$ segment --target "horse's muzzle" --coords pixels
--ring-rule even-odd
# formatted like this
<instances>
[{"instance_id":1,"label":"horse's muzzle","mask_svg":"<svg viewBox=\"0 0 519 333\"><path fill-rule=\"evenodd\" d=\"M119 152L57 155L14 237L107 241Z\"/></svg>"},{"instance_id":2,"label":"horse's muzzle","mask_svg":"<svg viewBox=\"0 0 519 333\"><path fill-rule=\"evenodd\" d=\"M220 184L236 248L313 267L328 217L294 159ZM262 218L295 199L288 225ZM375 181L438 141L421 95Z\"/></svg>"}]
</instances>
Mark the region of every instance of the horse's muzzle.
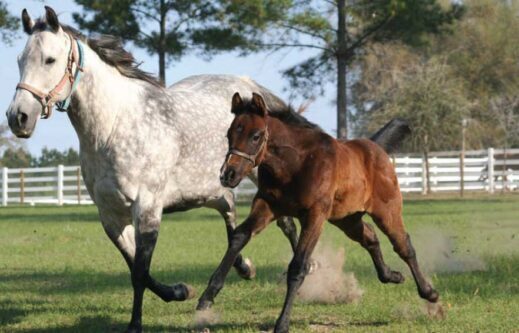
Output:
<instances>
[{"instance_id":1,"label":"horse's muzzle","mask_svg":"<svg viewBox=\"0 0 519 333\"><path fill-rule=\"evenodd\" d=\"M220 177L220 181L223 186L231 188L235 188L240 182L242 178L238 176L236 171L234 168L230 167L226 167L224 171L221 173Z\"/></svg>"},{"instance_id":2,"label":"horse's muzzle","mask_svg":"<svg viewBox=\"0 0 519 333\"><path fill-rule=\"evenodd\" d=\"M33 131L33 125L27 113L26 113L19 110L15 113L8 113L8 123L11 130L13 134L20 138L29 138Z\"/></svg>"}]
</instances>

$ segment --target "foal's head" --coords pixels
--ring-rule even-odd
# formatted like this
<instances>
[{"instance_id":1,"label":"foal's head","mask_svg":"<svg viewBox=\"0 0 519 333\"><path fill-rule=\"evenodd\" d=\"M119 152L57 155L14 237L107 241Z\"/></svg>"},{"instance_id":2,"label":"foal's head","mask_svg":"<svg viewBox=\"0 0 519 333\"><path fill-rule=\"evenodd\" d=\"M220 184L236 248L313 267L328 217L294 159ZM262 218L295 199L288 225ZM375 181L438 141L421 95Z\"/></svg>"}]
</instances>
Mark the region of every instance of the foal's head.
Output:
<instances>
[{"instance_id":1,"label":"foal's head","mask_svg":"<svg viewBox=\"0 0 519 333\"><path fill-rule=\"evenodd\" d=\"M229 146L229 150L225 161L221 169L220 180L223 186L232 187L236 187L244 177L248 175L254 167L260 164L265 154L267 147L268 136L267 119L267 108L263 98L254 92L250 101L244 102L238 93L235 93L232 99L232 107L231 111L235 116L227 134Z\"/></svg>"}]
</instances>

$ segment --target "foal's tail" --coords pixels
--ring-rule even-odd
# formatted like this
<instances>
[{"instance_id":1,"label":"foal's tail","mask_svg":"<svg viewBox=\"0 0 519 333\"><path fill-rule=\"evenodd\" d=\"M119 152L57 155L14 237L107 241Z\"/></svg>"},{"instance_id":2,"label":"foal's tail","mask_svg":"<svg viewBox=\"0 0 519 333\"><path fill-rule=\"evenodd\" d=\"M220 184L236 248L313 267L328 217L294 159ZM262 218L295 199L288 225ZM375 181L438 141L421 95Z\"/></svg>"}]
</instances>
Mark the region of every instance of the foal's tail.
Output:
<instances>
[{"instance_id":1,"label":"foal's tail","mask_svg":"<svg viewBox=\"0 0 519 333\"><path fill-rule=\"evenodd\" d=\"M395 152L406 137L411 134L411 130L408 124L405 120L398 118L394 118L383 127L374 134L370 139L379 145L389 154Z\"/></svg>"}]
</instances>

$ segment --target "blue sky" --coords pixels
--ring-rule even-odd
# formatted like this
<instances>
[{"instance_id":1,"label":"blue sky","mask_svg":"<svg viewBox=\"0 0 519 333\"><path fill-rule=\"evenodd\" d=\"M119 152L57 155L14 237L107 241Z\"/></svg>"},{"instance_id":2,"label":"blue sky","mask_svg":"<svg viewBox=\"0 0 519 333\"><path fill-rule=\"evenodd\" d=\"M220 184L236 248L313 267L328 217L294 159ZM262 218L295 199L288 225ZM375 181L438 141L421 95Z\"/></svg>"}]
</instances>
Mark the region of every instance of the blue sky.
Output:
<instances>
[{"instance_id":1,"label":"blue sky","mask_svg":"<svg viewBox=\"0 0 519 333\"><path fill-rule=\"evenodd\" d=\"M287 87L286 81L281 77L280 71L305 59L310 55L309 51L294 50L290 52L281 52L273 55L261 54L254 54L247 57L238 57L236 53L227 53L213 57L210 61L206 61L194 55L188 55L179 62L173 63L167 70L167 86L190 75L203 74L231 74L248 76L270 89L286 100L289 94L282 89ZM39 120L34 135L24 143L31 153L38 155L43 147L56 148L61 150L71 147L78 149L78 139L65 113L54 112L51 118L46 120ZM19 80L19 74L16 62L16 57L23 49L26 41L26 37L20 28L19 38L10 46L1 45L2 49L0 53L0 105L1 115L5 114L14 93L16 84ZM35 18L44 14L44 5L49 5L57 12L62 23L75 26L72 17L73 11L80 11L80 7L76 5L74 1L52 0L43 2L32 0L7 0L8 8L14 15L19 16L23 8L27 8L31 17ZM335 108L333 101L336 92L333 85L328 84L325 96L317 98L304 115L311 120L317 123L330 134L334 134L336 129ZM158 62L156 57L149 56L145 51L128 45L137 60L144 63L140 66L145 70L154 73L158 73ZM5 115L0 122L6 122ZM294 101L296 106L299 101Z\"/></svg>"}]
</instances>

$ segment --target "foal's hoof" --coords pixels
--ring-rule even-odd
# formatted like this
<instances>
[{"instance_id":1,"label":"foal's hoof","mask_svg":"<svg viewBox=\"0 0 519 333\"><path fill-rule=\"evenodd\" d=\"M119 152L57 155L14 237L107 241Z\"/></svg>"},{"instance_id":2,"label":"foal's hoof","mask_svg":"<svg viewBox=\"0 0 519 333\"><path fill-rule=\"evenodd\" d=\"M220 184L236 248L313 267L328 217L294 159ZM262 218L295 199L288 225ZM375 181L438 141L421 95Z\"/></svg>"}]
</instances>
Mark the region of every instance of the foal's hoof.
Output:
<instances>
[{"instance_id":1,"label":"foal's hoof","mask_svg":"<svg viewBox=\"0 0 519 333\"><path fill-rule=\"evenodd\" d=\"M194 298L196 295L196 290L191 286L187 284L183 283L178 283L173 286L172 289L173 290L172 297L169 298L165 301L172 301L170 300L179 301L183 301Z\"/></svg>"},{"instance_id":2,"label":"foal's hoof","mask_svg":"<svg viewBox=\"0 0 519 333\"><path fill-rule=\"evenodd\" d=\"M256 269L252 262L249 258L245 258L240 268L241 269L237 269L237 272L240 277L244 279L249 280L254 279L256 275Z\"/></svg>"},{"instance_id":3,"label":"foal's hoof","mask_svg":"<svg viewBox=\"0 0 519 333\"><path fill-rule=\"evenodd\" d=\"M319 262L311 258L308 263L306 267L306 274L309 275L310 275L317 271L321 266Z\"/></svg>"},{"instance_id":4,"label":"foal's hoof","mask_svg":"<svg viewBox=\"0 0 519 333\"><path fill-rule=\"evenodd\" d=\"M439 298L439 294L435 289L431 288L428 291L424 292L419 291L420 297L432 303L436 303L437 302Z\"/></svg>"},{"instance_id":5,"label":"foal's hoof","mask_svg":"<svg viewBox=\"0 0 519 333\"><path fill-rule=\"evenodd\" d=\"M405 280L404 276L399 272L397 271L391 271L390 277L388 282L392 283L397 284L403 283Z\"/></svg>"},{"instance_id":6,"label":"foal's hoof","mask_svg":"<svg viewBox=\"0 0 519 333\"><path fill-rule=\"evenodd\" d=\"M204 300L200 299L198 304L196 308L197 312L198 311L208 310L213 304L213 302L208 300Z\"/></svg>"}]
</instances>

